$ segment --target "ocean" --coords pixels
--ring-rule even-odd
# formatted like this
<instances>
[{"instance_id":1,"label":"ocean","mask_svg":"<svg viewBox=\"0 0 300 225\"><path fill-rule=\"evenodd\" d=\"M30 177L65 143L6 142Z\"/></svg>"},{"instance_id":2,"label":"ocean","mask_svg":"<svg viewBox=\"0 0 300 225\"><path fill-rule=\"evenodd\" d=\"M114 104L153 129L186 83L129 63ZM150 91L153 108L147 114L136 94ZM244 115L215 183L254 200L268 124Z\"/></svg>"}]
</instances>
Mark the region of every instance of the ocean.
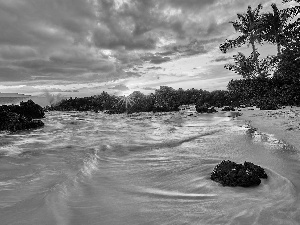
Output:
<instances>
[{"instance_id":1,"label":"ocean","mask_svg":"<svg viewBox=\"0 0 300 225\"><path fill-rule=\"evenodd\" d=\"M299 151L269 134L255 132L240 120L220 114L202 115L187 117L172 113L158 115L152 114L143 114L134 116L120 115L110 115L88 112L47 112L44 120L45 126L40 129L9 134L4 132L0 133L0 225L97 225L161 225L260 224L300 224L299 196L300 180L300 158ZM230 160L241 163L250 161L265 168L269 178L256 187L249 188L235 187L224 187L210 179L210 174L215 166L223 160Z\"/></svg>"}]
</instances>

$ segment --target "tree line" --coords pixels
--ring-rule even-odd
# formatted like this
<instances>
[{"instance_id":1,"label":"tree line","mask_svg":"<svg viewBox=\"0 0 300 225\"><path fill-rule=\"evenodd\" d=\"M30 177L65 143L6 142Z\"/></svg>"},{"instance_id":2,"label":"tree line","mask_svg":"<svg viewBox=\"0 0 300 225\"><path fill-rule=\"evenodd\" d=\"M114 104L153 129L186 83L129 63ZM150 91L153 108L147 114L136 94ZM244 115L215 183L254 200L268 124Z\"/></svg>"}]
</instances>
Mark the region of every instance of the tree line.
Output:
<instances>
[{"instance_id":1,"label":"tree line","mask_svg":"<svg viewBox=\"0 0 300 225\"><path fill-rule=\"evenodd\" d=\"M161 112L178 111L180 105L186 105L195 104L197 109L204 106L207 108L211 106L221 107L224 105L230 105L231 101L229 97L229 92L225 90L216 90L211 92L204 90L191 88L193 89L184 90L180 87L177 91L171 87L166 86L162 86L154 92L148 95L146 95L139 91L135 91L127 97L123 96L110 95L106 92L102 92L101 94L88 97L63 99L57 104L47 108L48 110L69 111L105 111L108 113L125 113L148 112Z\"/></svg>"}]
</instances>

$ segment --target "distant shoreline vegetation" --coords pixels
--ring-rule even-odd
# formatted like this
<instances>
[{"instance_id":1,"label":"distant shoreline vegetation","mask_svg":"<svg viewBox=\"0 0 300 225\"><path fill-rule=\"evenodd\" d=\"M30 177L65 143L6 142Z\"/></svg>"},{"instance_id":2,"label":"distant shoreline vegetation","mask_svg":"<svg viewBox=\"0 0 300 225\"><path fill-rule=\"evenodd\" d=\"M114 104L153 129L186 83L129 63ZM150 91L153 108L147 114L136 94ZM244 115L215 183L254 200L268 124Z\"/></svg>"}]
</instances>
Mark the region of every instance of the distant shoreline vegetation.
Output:
<instances>
[{"instance_id":1,"label":"distant shoreline vegetation","mask_svg":"<svg viewBox=\"0 0 300 225\"><path fill-rule=\"evenodd\" d=\"M191 105L195 104L197 112L205 112L212 107L220 107L229 106L229 108L238 107L242 105L247 107L252 106L256 106L262 110L269 110L281 108L281 106L292 105L300 106L300 82L296 83L273 78L257 78L253 79L233 80L228 83L228 90L222 90L208 91L200 89L192 89L184 90L180 88L176 90L170 87L162 86L153 93L146 95L137 90L127 97L111 95L104 91L100 95L96 95L89 97L64 99L54 105L46 107L45 110L66 111L104 111L109 114L149 112L162 112L179 111L179 106L184 105Z\"/></svg>"},{"instance_id":2,"label":"distant shoreline vegetation","mask_svg":"<svg viewBox=\"0 0 300 225\"><path fill-rule=\"evenodd\" d=\"M110 114L121 113L155 112L162 112L179 111L179 106L184 105L190 105L195 104L198 112L203 106L207 107L212 106L220 107L224 105L230 105L231 103L228 95L228 91L220 90L209 92L209 91L193 89L184 90L180 88L176 90L170 87L165 86L161 86L160 89L155 90L155 92L148 95L144 94L139 91L134 92L128 96L119 96L111 95L106 92L103 92L99 95L95 95L90 97L78 98L71 98L62 100L58 103L49 107L46 107L47 110L68 111L105 111Z\"/></svg>"},{"instance_id":3,"label":"distant shoreline vegetation","mask_svg":"<svg viewBox=\"0 0 300 225\"><path fill-rule=\"evenodd\" d=\"M65 99L46 109L53 110L102 111L106 110L109 113L160 112L179 111L178 107L181 105L195 104L198 112L205 112L207 108L212 106L219 107L225 106L236 107L241 105L252 106L256 106L261 109L276 109L282 106L289 105L300 106L300 6L295 6L279 10L275 4L272 4L272 12L268 12L261 14L262 5L260 3L254 10L249 6L246 12L237 14L237 20L230 22L235 30L241 35L233 40L226 40L220 45L220 49L224 54L233 48L237 48L243 45L248 44L252 49L251 55L247 56L240 52L233 56L234 64L226 64L224 68L241 75L242 79L238 80L231 80L227 86L227 90L206 91L201 89L176 90L170 87L162 86L149 95L136 91L127 97L111 95L105 92L91 97ZM274 44L277 50L277 55L270 55L262 59L256 47L257 43L261 45L265 43ZM284 4L292 0L283 0ZM296 0L299 4L300 0Z\"/></svg>"}]
</instances>

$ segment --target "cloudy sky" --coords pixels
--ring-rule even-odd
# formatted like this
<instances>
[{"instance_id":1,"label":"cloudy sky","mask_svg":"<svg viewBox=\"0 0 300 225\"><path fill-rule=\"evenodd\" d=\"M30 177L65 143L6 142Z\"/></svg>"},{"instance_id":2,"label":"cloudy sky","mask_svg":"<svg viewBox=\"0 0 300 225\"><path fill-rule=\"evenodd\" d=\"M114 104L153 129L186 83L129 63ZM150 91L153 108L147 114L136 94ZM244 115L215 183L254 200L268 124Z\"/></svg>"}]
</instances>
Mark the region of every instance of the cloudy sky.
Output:
<instances>
[{"instance_id":1,"label":"cloudy sky","mask_svg":"<svg viewBox=\"0 0 300 225\"><path fill-rule=\"evenodd\" d=\"M163 85L179 88L193 88L210 90L219 89L225 89L229 80L239 78L239 76L223 68L224 64L229 62L234 51L224 54L220 52L219 45L227 38L233 38L237 35L229 21L235 20L236 14L245 12L249 4L254 8L261 2L266 10L270 10L271 3L277 3L279 8L288 7L291 3L282 5L281 0L254 0L250 2L246 0L0 0L0 92L14 92L37 95L42 93L46 90L57 93L61 92L67 95L91 95L106 91L125 94L138 90L148 93ZM263 54L271 54L275 52L275 46L263 46L259 48ZM251 51L246 46L238 50L246 53Z\"/></svg>"}]
</instances>

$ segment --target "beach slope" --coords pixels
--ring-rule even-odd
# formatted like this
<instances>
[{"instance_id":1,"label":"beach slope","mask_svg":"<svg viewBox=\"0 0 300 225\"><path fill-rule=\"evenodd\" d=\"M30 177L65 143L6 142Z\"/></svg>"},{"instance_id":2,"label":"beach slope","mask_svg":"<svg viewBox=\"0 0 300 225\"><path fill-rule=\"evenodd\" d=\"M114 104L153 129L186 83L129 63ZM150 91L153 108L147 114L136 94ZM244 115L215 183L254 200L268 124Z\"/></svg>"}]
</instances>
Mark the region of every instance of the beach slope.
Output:
<instances>
[{"instance_id":1,"label":"beach slope","mask_svg":"<svg viewBox=\"0 0 300 225\"><path fill-rule=\"evenodd\" d=\"M278 139L283 141L293 146L300 151L300 107L287 107L283 109L273 110L243 110L241 113L243 114L237 119L245 120L247 124L254 128L257 128L259 132L262 132L272 134Z\"/></svg>"}]
</instances>

